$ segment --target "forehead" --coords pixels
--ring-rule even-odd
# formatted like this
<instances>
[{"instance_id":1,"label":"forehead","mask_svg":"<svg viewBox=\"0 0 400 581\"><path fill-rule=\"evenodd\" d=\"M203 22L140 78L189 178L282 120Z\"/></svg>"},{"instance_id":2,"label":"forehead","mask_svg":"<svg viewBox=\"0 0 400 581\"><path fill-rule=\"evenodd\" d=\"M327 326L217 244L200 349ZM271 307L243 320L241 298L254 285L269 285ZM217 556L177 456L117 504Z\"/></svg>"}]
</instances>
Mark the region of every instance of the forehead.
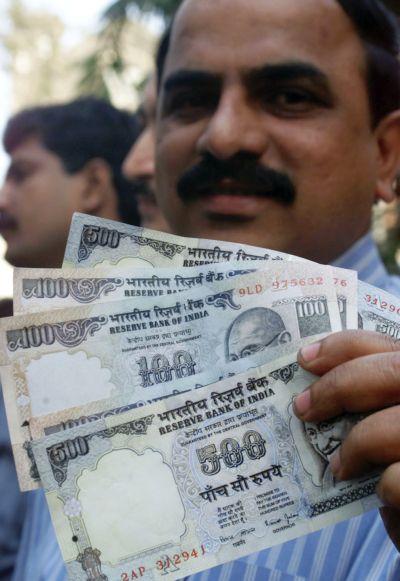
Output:
<instances>
[{"instance_id":1,"label":"forehead","mask_svg":"<svg viewBox=\"0 0 400 581\"><path fill-rule=\"evenodd\" d=\"M145 113L147 117L154 117L156 108L157 95L156 78L153 74L147 82L144 90L141 108Z\"/></svg>"},{"instance_id":2,"label":"forehead","mask_svg":"<svg viewBox=\"0 0 400 581\"><path fill-rule=\"evenodd\" d=\"M166 66L167 73L183 68L208 70L216 73L227 74L231 71L245 71L275 62L299 60L311 63L333 73L340 67L342 75L353 75L356 68L362 74L365 69L365 58L363 46L351 22L336 0L229 0L187 0L178 14L174 26Z\"/></svg>"},{"instance_id":3,"label":"forehead","mask_svg":"<svg viewBox=\"0 0 400 581\"><path fill-rule=\"evenodd\" d=\"M32 135L27 137L11 151L10 156L14 161L21 160L39 160L46 159L52 156L51 152L45 148L42 142L38 136Z\"/></svg>"}]
</instances>

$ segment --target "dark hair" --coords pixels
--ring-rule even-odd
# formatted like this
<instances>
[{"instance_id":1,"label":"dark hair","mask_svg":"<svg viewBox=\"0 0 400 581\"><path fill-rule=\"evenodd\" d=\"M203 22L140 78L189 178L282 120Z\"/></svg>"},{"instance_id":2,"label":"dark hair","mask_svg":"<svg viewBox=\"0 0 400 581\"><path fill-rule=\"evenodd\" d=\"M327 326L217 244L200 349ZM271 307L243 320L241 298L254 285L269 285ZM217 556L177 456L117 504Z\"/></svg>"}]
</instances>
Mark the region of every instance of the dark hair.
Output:
<instances>
[{"instance_id":1,"label":"dark hair","mask_svg":"<svg viewBox=\"0 0 400 581\"><path fill-rule=\"evenodd\" d=\"M352 22L362 41L366 51L367 61L367 85L373 126L377 125L387 114L400 108L400 35L398 19L392 11L385 7L381 0L337 0ZM161 81L170 44L173 25L173 20L161 39L156 59L158 85L161 86Z\"/></svg>"},{"instance_id":2,"label":"dark hair","mask_svg":"<svg viewBox=\"0 0 400 581\"><path fill-rule=\"evenodd\" d=\"M78 172L92 159L99 158L106 161L111 169L114 185L118 198L118 209L121 220L130 224L138 225L140 220L137 210L133 185L122 175L122 163L139 134L139 125L135 116L127 112L119 110L104 100L93 97L83 97L65 104L34 107L19 112L8 121L3 138L4 148L9 154L24 141L31 136L37 137L44 147L59 157L63 164L65 171L71 174Z\"/></svg>"},{"instance_id":3,"label":"dark hair","mask_svg":"<svg viewBox=\"0 0 400 581\"><path fill-rule=\"evenodd\" d=\"M367 83L373 126L377 125L381 119L391 112L400 108L400 42L399 23L396 16L378 0L337 0L353 23L365 47L367 59Z\"/></svg>"}]
</instances>

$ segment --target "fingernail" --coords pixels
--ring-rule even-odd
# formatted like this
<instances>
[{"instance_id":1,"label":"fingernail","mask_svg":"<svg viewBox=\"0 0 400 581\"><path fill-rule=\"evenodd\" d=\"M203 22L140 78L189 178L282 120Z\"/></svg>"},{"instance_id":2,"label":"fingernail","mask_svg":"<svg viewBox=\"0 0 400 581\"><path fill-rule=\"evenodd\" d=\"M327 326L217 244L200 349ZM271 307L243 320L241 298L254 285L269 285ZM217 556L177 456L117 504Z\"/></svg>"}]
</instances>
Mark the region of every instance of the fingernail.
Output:
<instances>
[{"instance_id":1,"label":"fingernail","mask_svg":"<svg viewBox=\"0 0 400 581\"><path fill-rule=\"evenodd\" d=\"M308 363L312 361L317 358L318 355L320 350L321 344L322 343L318 342L306 346L301 349L300 353L303 360Z\"/></svg>"},{"instance_id":2,"label":"fingernail","mask_svg":"<svg viewBox=\"0 0 400 581\"><path fill-rule=\"evenodd\" d=\"M295 411L297 415L302 416L306 414L309 410L311 406L311 397L310 390L307 390L297 396L294 401Z\"/></svg>"},{"instance_id":3,"label":"fingernail","mask_svg":"<svg viewBox=\"0 0 400 581\"><path fill-rule=\"evenodd\" d=\"M333 455L330 460L330 467L332 472L334 476L338 476L339 472L340 472L341 466L340 452L338 449Z\"/></svg>"}]
</instances>

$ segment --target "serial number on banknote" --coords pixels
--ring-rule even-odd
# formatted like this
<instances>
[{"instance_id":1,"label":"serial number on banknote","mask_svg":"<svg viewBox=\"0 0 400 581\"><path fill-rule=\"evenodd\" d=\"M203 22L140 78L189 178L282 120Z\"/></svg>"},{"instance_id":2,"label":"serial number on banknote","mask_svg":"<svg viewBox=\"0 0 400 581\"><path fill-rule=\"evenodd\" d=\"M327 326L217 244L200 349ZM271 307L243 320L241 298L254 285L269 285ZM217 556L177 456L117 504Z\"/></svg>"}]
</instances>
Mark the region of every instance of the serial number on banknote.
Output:
<instances>
[{"instance_id":1,"label":"serial number on banknote","mask_svg":"<svg viewBox=\"0 0 400 581\"><path fill-rule=\"evenodd\" d=\"M193 559L200 557L206 553L205 548L202 544L199 550L195 548L188 550L184 550L171 556L165 555L163 557L156 561L155 565L157 570L162 571L166 573L172 569L176 570L183 563ZM146 567L142 565L128 572L121 573L121 581L130 581L144 576L146 572Z\"/></svg>"},{"instance_id":2,"label":"serial number on banknote","mask_svg":"<svg viewBox=\"0 0 400 581\"><path fill-rule=\"evenodd\" d=\"M400 314L400 307L397 305L392 304L387 301L383 300L378 296L374 296L367 294L364 298L367 303L372 305L377 306L382 310L386 310L392 313Z\"/></svg>"},{"instance_id":3,"label":"serial number on banknote","mask_svg":"<svg viewBox=\"0 0 400 581\"><path fill-rule=\"evenodd\" d=\"M292 287L316 286L320 286L324 284L323 277L317 277L313 278L302 278L282 279L276 279L272 284L272 290L276 291L280 290L284 290Z\"/></svg>"}]
</instances>

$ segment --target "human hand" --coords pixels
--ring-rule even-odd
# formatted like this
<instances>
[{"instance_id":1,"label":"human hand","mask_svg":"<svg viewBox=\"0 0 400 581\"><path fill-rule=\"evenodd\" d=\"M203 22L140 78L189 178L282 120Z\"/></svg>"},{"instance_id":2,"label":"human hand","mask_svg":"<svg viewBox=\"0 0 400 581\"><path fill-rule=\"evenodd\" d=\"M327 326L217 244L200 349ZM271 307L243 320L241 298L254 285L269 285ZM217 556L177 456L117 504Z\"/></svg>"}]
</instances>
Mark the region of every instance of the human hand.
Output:
<instances>
[{"instance_id":1,"label":"human hand","mask_svg":"<svg viewBox=\"0 0 400 581\"><path fill-rule=\"evenodd\" d=\"M378 468L384 469L376 491L385 506L381 512L387 531L395 545L400 551L400 344L381 334L364 331L344 331L329 336L320 342L306 347L299 352L298 361L303 368L320 377L312 386L295 399L295 412L302 421L317 422L330 419L345 413L366 413L370 414L353 428L331 460L331 469L337 480L346 480L359 477Z\"/></svg>"}]
</instances>

